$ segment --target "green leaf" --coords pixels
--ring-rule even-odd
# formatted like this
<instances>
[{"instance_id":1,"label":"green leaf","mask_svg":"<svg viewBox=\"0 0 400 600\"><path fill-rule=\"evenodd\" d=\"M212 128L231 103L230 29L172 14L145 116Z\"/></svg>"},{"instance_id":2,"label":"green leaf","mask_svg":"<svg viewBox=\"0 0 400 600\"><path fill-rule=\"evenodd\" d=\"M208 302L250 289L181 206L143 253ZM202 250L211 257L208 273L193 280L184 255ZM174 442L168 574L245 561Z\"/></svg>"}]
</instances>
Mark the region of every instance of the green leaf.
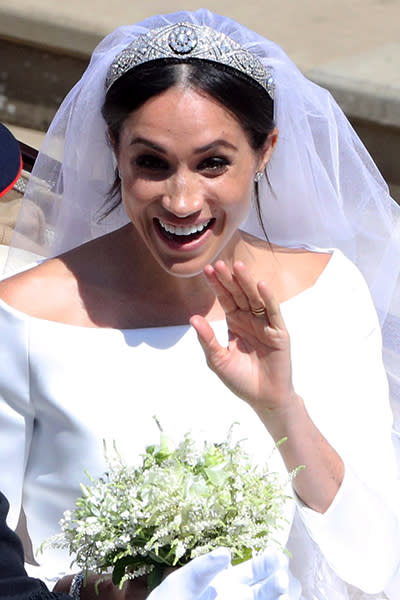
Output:
<instances>
[{"instance_id":1,"label":"green leaf","mask_svg":"<svg viewBox=\"0 0 400 600\"><path fill-rule=\"evenodd\" d=\"M175 450L175 446L173 442L169 437L162 433L160 436L160 444L158 452L156 454L157 459L162 461L169 457L173 454Z\"/></svg>"},{"instance_id":2,"label":"green leaf","mask_svg":"<svg viewBox=\"0 0 400 600\"><path fill-rule=\"evenodd\" d=\"M130 566L134 566L139 564L143 562L143 559L139 558L136 558L132 556L126 556L117 560L113 569L112 576L112 580L113 584L118 586L125 574L126 567Z\"/></svg>"},{"instance_id":3,"label":"green leaf","mask_svg":"<svg viewBox=\"0 0 400 600\"><path fill-rule=\"evenodd\" d=\"M76 563L80 568L102 573L110 566L113 570L112 581L121 588L128 577L155 569L148 582L152 589L160 582L165 566L183 565L194 556L206 553L218 546L231 547L233 563L246 560L261 549L275 542L276 534L285 522L283 508L287 498L283 487L297 474L297 468L289 476L288 481L280 482L280 476L270 471L266 460L264 468L254 466L241 444L230 437L219 444L204 441L201 445L194 441L188 432L177 447L160 427L160 444L147 447L140 467L131 467L125 464L115 449L105 456L108 468L102 477L90 480L82 488L82 496L77 500L75 510L66 512L62 526L65 545L76 558Z\"/></svg>"},{"instance_id":4,"label":"green leaf","mask_svg":"<svg viewBox=\"0 0 400 600\"><path fill-rule=\"evenodd\" d=\"M149 591L150 592L154 590L161 582L163 578L164 572L166 567L165 564L159 564L155 565L152 571L148 574L147 579L147 583Z\"/></svg>"},{"instance_id":5,"label":"green leaf","mask_svg":"<svg viewBox=\"0 0 400 600\"><path fill-rule=\"evenodd\" d=\"M204 470L209 480L215 485L219 487L224 486L228 479L230 475L226 470L227 463L221 463L223 464L216 465L212 467L206 467Z\"/></svg>"}]
</instances>

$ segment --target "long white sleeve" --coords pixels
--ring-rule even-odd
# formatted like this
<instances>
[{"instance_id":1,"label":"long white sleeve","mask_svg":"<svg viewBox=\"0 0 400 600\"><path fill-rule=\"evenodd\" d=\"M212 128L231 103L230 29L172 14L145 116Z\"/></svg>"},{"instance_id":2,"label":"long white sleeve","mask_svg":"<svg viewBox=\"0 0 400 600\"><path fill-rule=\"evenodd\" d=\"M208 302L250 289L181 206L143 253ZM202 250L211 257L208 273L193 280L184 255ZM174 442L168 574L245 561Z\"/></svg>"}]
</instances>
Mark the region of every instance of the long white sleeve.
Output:
<instances>
[{"instance_id":1,"label":"long white sleeve","mask_svg":"<svg viewBox=\"0 0 400 600\"><path fill-rule=\"evenodd\" d=\"M313 325L309 326L308 351L304 344L309 316L304 314L305 325L299 337L299 324L296 322L293 353L300 353L294 362L296 371L295 375L310 415L316 425L342 458L345 464L345 477L337 495L325 514L319 514L298 502L299 514L309 534L319 547L326 560L340 578L368 593L381 592L400 566L400 532L398 512L400 504L394 451L391 442L392 417L388 395L388 385L382 361L381 338L378 320L365 282L356 267L343 258L341 278L332 282L331 291L324 304L315 307L312 313ZM309 383L314 376L315 386ZM310 311L313 307L308 305L305 310ZM321 328L318 334L318 320Z\"/></svg>"},{"instance_id":2,"label":"long white sleeve","mask_svg":"<svg viewBox=\"0 0 400 600\"><path fill-rule=\"evenodd\" d=\"M9 498L10 506L8 521L11 528L15 528L18 522L22 501L24 474L32 437L34 422L34 412L30 401L29 382L28 336L28 321L20 319L11 313L0 311L0 468L0 489Z\"/></svg>"},{"instance_id":3,"label":"long white sleeve","mask_svg":"<svg viewBox=\"0 0 400 600\"><path fill-rule=\"evenodd\" d=\"M9 523L15 528L20 511L22 494L33 549L59 530L58 522L66 508L72 508L87 470L94 478L104 472L103 440L114 441L127 460L136 460L148 443L156 443L159 435L152 416L157 415L165 431L179 441L190 428L197 438L223 440L233 422L239 422L239 439L247 439L250 453L261 463L271 455L273 442L253 409L232 394L208 368L194 331L188 325L123 331L70 326L28 317L0 302L0 333L2 337L0 372L0 489L8 495L13 513ZM345 478L336 498L323 516L299 504L288 542L292 555L290 567L303 585L303 595L307 600L321 597L323 586L329 582L328 600L362 598L347 595L347 583L382 597L377 591L389 586L394 589L390 600L400 598L396 574L400 553L400 535L397 519L396 467L390 436L392 419L385 373L382 365L380 331L366 285L356 268L336 250L317 284L282 305L283 315L291 337L294 385L315 424L345 461ZM51 578L69 569L70 559L50 550L39 557L42 578ZM227 335L224 321L213 325L222 340ZM323 560L331 571L317 571ZM308 593L317 588L318 594Z\"/></svg>"}]
</instances>

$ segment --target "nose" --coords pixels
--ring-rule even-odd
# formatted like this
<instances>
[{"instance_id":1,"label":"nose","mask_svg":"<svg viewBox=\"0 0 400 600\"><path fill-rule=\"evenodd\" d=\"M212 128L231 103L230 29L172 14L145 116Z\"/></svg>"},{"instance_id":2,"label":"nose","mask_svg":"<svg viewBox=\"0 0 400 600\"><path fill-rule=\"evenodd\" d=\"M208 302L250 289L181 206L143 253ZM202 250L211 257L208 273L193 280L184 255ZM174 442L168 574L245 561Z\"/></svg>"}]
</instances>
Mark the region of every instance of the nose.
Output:
<instances>
[{"instance_id":1,"label":"nose","mask_svg":"<svg viewBox=\"0 0 400 600\"><path fill-rule=\"evenodd\" d=\"M203 200L203 194L196 174L185 172L177 172L168 180L166 189L162 199L162 204L165 209L179 218L184 218L197 212L202 208Z\"/></svg>"}]
</instances>

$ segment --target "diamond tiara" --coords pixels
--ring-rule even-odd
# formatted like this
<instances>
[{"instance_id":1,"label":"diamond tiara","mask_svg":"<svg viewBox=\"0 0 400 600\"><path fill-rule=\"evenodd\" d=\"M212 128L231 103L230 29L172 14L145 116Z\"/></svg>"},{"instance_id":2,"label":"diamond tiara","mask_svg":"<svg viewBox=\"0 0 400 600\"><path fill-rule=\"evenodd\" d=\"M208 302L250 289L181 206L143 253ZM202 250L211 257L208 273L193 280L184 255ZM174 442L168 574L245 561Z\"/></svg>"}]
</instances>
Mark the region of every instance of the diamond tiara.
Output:
<instances>
[{"instance_id":1,"label":"diamond tiara","mask_svg":"<svg viewBox=\"0 0 400 600\"><path fill-rule=\"evenodd\" d=\"M105 84L106 92L110 89L114 82L131 69L141 64L154 60L166 58L196 58L223 64L233 68L245 74L253 79L267 91L272 99L274 95L274 80L271 68L264 66L258 58L223 33L206 26L189 23L179 23L154 29L140 36L125 49L116 56L107 73Z\"/></svg>"}]
</instances>

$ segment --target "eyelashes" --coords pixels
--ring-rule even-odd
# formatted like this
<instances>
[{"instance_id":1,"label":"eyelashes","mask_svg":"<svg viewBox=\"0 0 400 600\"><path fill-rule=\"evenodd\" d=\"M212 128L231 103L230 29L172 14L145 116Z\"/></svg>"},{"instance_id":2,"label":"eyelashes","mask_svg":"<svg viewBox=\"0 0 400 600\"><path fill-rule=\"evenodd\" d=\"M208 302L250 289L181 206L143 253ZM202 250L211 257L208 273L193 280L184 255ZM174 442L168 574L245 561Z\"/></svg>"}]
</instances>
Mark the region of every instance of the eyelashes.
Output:
<instances>
[{"instance_id":1,"label":"eyelashes","mask_svg":"<svg viewBox=\"0 0 400 600\"><path fill-rule=\"evenodd\" d=\"M227 167L231 164L227 158L223 157L209 157L201 162L200 167L201 170L218 171L225 171Z\"/></svg>"},{"instance_id":2,"label":"eyelashes","mask_svg":"<svg viewBox=\"0 0 400 600\"><path fill-rule=\"evenodd\" d=\"M134 164L138 167L142 169L151 170L168 170L169 166L167 162L161 158L153 155L140 155L135 159Z\"/></svg>"},{"instance_id":3,"label":"eyelashes","mask_svg":"<svg viewBox=\"0 0 400 600\"><path fill-rule=\"evenodd\" d=\"M143 154L136 157L133 162L134 166L146 172L155 174L160 173L165 174L171 170L172 170L171 165L164 158L151 154ZM200 161L196 168L197 171L206 175L213 176L224 173L231 163L231 162L227 157L219 156L210 156Z\"/></svg>"}]
</instances>

